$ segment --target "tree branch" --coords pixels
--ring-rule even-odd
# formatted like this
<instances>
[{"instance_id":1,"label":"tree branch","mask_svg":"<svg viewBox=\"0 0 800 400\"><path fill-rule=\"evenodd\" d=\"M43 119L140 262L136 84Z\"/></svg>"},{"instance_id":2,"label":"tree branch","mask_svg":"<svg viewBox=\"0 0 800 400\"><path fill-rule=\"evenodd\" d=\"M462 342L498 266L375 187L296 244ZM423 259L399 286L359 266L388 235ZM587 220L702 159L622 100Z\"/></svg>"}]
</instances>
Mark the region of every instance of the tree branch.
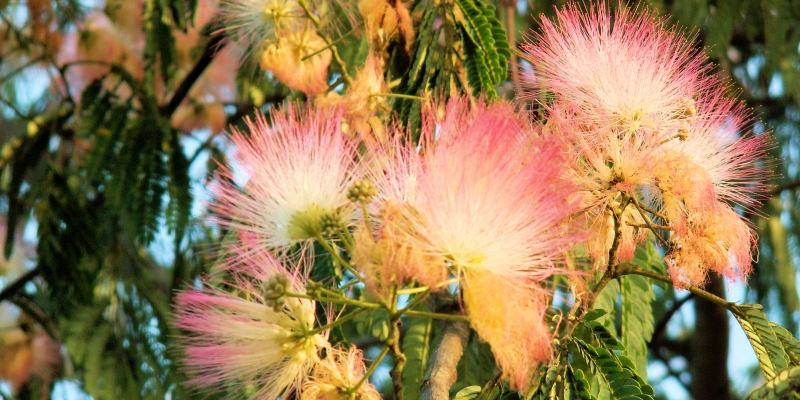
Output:
<instances>
[{"instance_id":1,"label":"tree branch","mask_svg":"<svg viewBox=\"0 0 800 400\"><path fill-rule=\"evenodd\" d=\"M21 276L16 280L4 288L0 293L0 302L8 300L24 287L27 283L31 281L40 274L40 267L35 268L30 270Z\"/></svg>"},{"instance_id":2,"label":"tree branch","mask_svg":"<svg viewBox=\"0 0 800 400\"><path fill-rule=\"evenodd\" d=\"M450 388L457 379L457 366L468 340L470 331L468 322L460 321L446 321L442 336L431 355L431 362L421 387L421 400L448 400Z\"/></svg>"},{"instance_id":3,"label":"tree branch","mask_svg":"<svg viewBox=\"0 0 800 400\"><path fill-rule=\"evenodd\" d=\"M800 185L800 180L794 180L796 181L787 182L779 185L772 189L770 193L770 197L772 197L778 195L782 192L786 190L792 190L797 189Z\"/></svg>"},{"instance_id":4,"label":"tree branch","mask_svg":"<svg viewBox=\"0 0 800 400\"><path fill-rule=\"evenodd\" d=\"M746 314L739 309L736 304L707 291L692 285L685 285L682 288L699 297L728 310L740 318L747 318ZM673 280L668 276L652 271L644 269L629 263L620 264L616 277L631 274L641 275L670 284L674 284Z\"/></svg>"},{"instance_id":5,"label":"tree branch","mask_svg":"<svg viewBox=\"0 0 800 400\"><path fill-rule=\"evenodd\" d=\"M212 35L197 62L178 87L169 102L161 109L163 116L170 117L175 111L188 94L192 86L199 78L212 61L214 57L227 43L225 34L220 32Z\"/></svg>"},{"instance_id":6,"label":"tree branch","mask_svg":"<svg viewBox=\"0 0 800 400\"><path fill-rule=\"evenodd\" d=\"M655 348L665 331L668 323L674 315L683 305L694 297L694 294L690 293L690 294L677 301L674 301L669 310L666 311L655 326L651 339L648 343L648 348L651 350Z\"/></svg>"}]
</instances>

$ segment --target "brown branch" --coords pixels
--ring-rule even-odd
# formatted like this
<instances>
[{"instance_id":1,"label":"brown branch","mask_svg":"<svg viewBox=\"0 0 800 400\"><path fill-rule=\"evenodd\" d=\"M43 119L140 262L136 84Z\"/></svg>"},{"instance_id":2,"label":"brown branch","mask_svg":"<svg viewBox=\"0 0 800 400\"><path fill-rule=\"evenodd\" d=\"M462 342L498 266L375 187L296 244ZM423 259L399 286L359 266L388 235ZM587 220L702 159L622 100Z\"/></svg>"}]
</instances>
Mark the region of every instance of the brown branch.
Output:
<instances>
[{"instance_id":1,"label":"brown branch","mask_svg":"<svg viewBox=\"0 0 800 400\"><path fill-rule=\"evenodd\" d=\"M468 322L458 321L446 321L442 336L433 351L427 373L421 387L421 400L448 400L450 388L457 379L457 366L469 337L470 331Z\"/></svg>"},{"instance_id":2,"label":"brown branch","mask_svg":"<svg viewBox=\"0 0 800 400\"><path fill-rule=\"evenodd\" d=\"M800 180L794 180L796 181L787 182L779 185L772 189L770 193L770 197L772 197L778 195L782 192L786 190L792 190L796 189L800 187Z\"/></svg>"},{"instance_id":3,"label":"brown branch","mask_svg":"<svg viewBox=\"0 0 800 400\"><path fill-rule=\"evenodd\" d=\"M16 280L9 285L4 288L0 293L0 302L8 300L13 296L19 291L23 289L26 284L31 281L39 275L41 271L39 267L30 270L21 276Z\"/></svg>"},{"instance_id":4,"label":"brown branch","mask_svg":"<svg viewBox=\"0 0 800 400\"><path fill-rule=\"evenodd\" d=\"M516 1L512 0L502 0L501 5L505 8L506 16L506 31L510 48L515 49L517 47L515 34L516 34L515 22L516 10ZM509 65L513 86L517 96L521 96L522 92L523 92L520 78L519 61L516 53L512 52L511 55Z\"/></svg>"},{"instance_id":5,"label":"brown branch","mask_svg":"<svg viewBox=\"0 0 800 400\"><path fill-rule=\"evenodd\" d=\"M191 88L210 64L213 60L214 56L227 44L225 33L218 32L212 36L206 45L201 55L195 65L186 76L176 90L169 102L162 109L162 114L167 117L171 116L179 106L188 94Z\"/></svg>"},{"instance_id":6,"label":"brown branch","mask_svg":"<svg viewBox=\"0 0 800 400\"><path fill-rule=\"evenodd\" d=\"M667 325L671 319L683 305L695 296L691 293L679 300L673 302L669 310L664 313L655 326L651 339L647 344L649 349L654 349L660 341L663 334L665 333Z\"/></svg>"}]
</instances>

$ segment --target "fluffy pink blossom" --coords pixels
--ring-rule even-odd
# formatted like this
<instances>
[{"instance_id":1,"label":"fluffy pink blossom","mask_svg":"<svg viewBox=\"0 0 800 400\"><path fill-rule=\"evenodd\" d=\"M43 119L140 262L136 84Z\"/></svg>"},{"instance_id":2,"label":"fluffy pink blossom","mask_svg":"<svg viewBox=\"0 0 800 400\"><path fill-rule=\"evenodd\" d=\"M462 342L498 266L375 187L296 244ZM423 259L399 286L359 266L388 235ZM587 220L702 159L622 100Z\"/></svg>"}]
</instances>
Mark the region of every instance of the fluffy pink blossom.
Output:
<instances>
[{"instance_id":1,"label":"fluffy pink blossom","mask_svg":"<svg viewBox=\"0 0 800 400\"><path fill-rule=\"evenodd\" d=\"M301 388L303 381L319 360L318 352L321 347L328 347L327 332L317 333L310 332L315 326L315 301L284 296L283 307L276 307L265 294L265 284L277 275L283 274L289 277L288 290L295 293L305 294L305 277L298 272L302 268L295 266L289 271L269 252L258 249L260 245L251 235L243 234L238 242L228 249L234 254L221 267L228 275L220 284L228 290L209 285L203 290L190 289L179 294L176 301L177 312L175 325L186 332L183 341L186 357L182 360L186 370L192 377L188 384L195 387L223 391L240 391L247 389L251 399L277 399Z\"/></svg>"},{"instance_id":2,"label":"fluffy pink blossom","mask_svg":"<svg viewBox=\"0 0 800 400\"><path fill-rule=\"evenodd\" d=\"M557 263L563 251L578 238L568 230L566 222L575 209L574 187L562 179L564 150L558 141L541 138L509 104L501 103L470 105L466 99L452 99L440 110L434 110L424 115L420 151L410 145L394 149L402 156L395 156L383 174L374 178L380 198L405 204L403 217L389 220L396 230L406 234L400 239L414 251L440 261L419 264L423 268L445 270L461 279L467 313L473 327L482 339L490 344L504 374L514 388L524 391L538 362L551 355L550 339L543 317L546 309L541 282L558 270ZM524 310L525 318L519 318L517 313L503 313L489 305L509 310Z\"/></svg>"},{"instance_id":3,"label":"fluffy pink blossom","mask_svg":"<svg viewBox=\"0 0 800 400\"><path fill-rule=\"evenodd\" d=\"M542 33L524 47L534 68L528 82L536 97L544 102L548 130L569 142L572 162L567 175L582 191L586 222L591 235L586 247L596 264L605 266L615 233L615 214L621 222L619 256L622 260L632 257L637 243L644 239L647 224L667 225L673 232L670 253L667 258L676 283L702 283L709 269L730 277L747 275L754 234L730 206L736 205L751 209L757 204L767 174L755 164L765 154L766 138L748 133L749 113L737 102L727 97L725 84L710 73L705 56L677 31L665 28L665 20L646 10L640 12L622 7L613 15L604 4L585 9L573 4L556 13L556 21L542 20ZM635 199L655 209L655 213L642 213L629 199Z\"/></svg>"},{"instance_id":4,"label":"fluffy pink blossom","mask_svg":"<svg viewBox=\"0 0 800 400\"><path fill-rule=\"evenodd\" d=\"M298 109L290 106L283 112L272 112L269 116L257 115L255 122L247 120L248 133L234 128L232 138L237 150L231 167L222 167L220 183L211 190L217 199L211 205L221 224L231 229L255 234L263 245L281 252L296 243L306 243L321 233L320 220L323 216L338 215L346 225L353 219L352 207L346 196L348 188L360 178L356 150L357 142L341 132L341 114L340 110Z\"/></svg>"}]
</instances>

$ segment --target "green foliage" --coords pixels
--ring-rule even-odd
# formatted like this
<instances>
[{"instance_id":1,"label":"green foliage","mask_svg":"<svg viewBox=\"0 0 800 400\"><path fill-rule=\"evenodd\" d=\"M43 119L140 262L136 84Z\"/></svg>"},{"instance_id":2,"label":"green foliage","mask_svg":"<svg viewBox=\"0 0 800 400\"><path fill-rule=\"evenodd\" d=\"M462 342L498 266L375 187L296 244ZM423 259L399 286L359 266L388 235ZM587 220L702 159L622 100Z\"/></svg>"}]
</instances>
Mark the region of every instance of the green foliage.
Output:
<instances>
[{"instance_id":1,"label":"green foliage","mask_svg":"<svg viewBox=\"0 0 800 400\"><path fill-rule=\"evenodd\" d=\"M603 313L593 314L593 320L596 320L612 333L616 334L617 331L615 318L616 312L616 304L619 298L620 288L619 282L616 280L609 282L597 296L594 303L594 309L591 311L603 311Z\"/></svg>"},{"instance_id":2,"label":"green foliage","mask_svg":"<svg viewBox=\"0 0 800 400\"><path fill-rule=\"evenodd\" d=\"M377 338L382 341L384 341L388 338L389 332L389 318L385 309L381 308L367 311L355 317L354 321L356 325L356 330L359 335L368 335Z\"/></svg>"},{"instance_id":3,"label":"green foliage","mask_svg":"<svg viewBox=\"0 0 800 400\"><path fill-rule=\"evenodd\" d=\"M637 275L629 275L620 278L621 294L621 339L626 350L626 354L633 362L636 367L636 372L643 377L647 378L647 357L648 351L647 344L652 337L654 326L653 310L651 304L656 298L650 279ZM632 263L645 269L656 270L663 269L663 262L654 245L654 240L648 240L645 244L638 247Z\"/></svg>"},{"instance_id":4,"label":"green foliage","mask_svg":"<svg viewBox=\"0 0 800 400\"><path fill-rule=\"evenodd\" d=\"M762 310L762 306L758 304L745 304L736 306L744 315L735 315L748 338L756 354L766 379L770 380L776 377L777 374L789 365L789 357L783 347L782 343L779 339Z\"/></svg>"},{"instance_id":5,"label":"green foliage","mask_svg":"<svg viewBox=\"0 0 800 400\"><path fill-rule=\"evenodd\" d=\"M465 46L464 61L470 86L477 92L483 89L490 98L497 96L493 85L504 80L507 74L510 50L504 29L495 15L494 7L479 0L455 0L454 14L455 20L463 31L462 36Z\"/></svg>"},{"instance_id":6,"label":"green foliage","mask_svg":"<svg viewBox=\"0 0 800 400\"><path fill-rule=\"evenodd\" d=\"M167 305L163 298L158 305L149 301L155 297L142 296L142 292L150 289L121 283L117 285L113 282L105 282L97 288L105 294L94 304L83 306L76 311L75 318L62 321L62 330L65 334L64 342L77 370L82 376L85 391L97 399L163 399L170 391L172 396L185 396L177 383L182 377L168 370L171 363L166 357L164 341L167 333L163 324L157 330L148 322L154 318L162 319L168 317L162 313Z\"/></svg>"},{"instance_id":7,"label":"green foliage","mask_svg":"<svg viewBox=\"0 0 800 400\"><path fill-rule=\"evenodd\" d=\"M454 400L471 400L476 399L482 390L482 386L473 385L475 386L469 386L462 389L455 394Z\"/></svg>"},{"instance_id":8,"label":"green foliage","mask_svg":"<svg viewBox=\"0 0 800 400\"><path fill-rule=\"evenodd\" d=\"M458 378L457 382L451 387L451 392L460 390L466 387L476 385L480 388L487 382L491 381L496 376L494 358L489 345L483 342L474 333L471 337L457 366Z\"/></svg>"},{"instance_id":9,"label":"green foliage","mask_svg":"<svg viewBox=\"0 0 800 400\"><path fill-rule=\"evenodd\" d=\"M800 366L800 342L786 329L774 323L770 322L770 326L780 341L790 361L792 366Z\"/></svg>"},{"instance_id":10,"label":"green foliage","mask_svg":"<svg viewBox=\"0 0 800 400\"><path fill-rule=\"evenodd\" d=\"M412 400L420 398L420 391L415 389L421 387L424 377L430 353L432 334L433 321L426 318L410 318L408 324L408 328L403 338L402 349L407 358L405 367L403 370L403 385L406 389L404 393L406 399Z\"/></svg>"},{"instance_id":11,"label":"green foliage","mask_svg":"<svg viewBox=\"0 0 800 400\"><path fill-rule=\"evenodd\" d=\"M782 371L776 377L769 381L761 387L752 392L747 398L749 400L772 400L795 399L800 398L800 367L796 366Z\"/></svg>"},{"instance_id":12,"label":"green foliage","mask_svg":"<svg viewBox=\"0 0 800 400\"><path fill-rule=\"evenodd\" d=\"M401 76L400 93L445 99L460 94L466 94L473 97L484 95L489 99L497 96L494 85L504 80L508 69L508 61L511 55L505 31L496 15L494 6L479 0L458 0L451 3L438 3L434 6L427 0L416 0L413 6L414 12L421 14L417 37L412 45L410 66ZM407 121L413 131L418 131L420 124L420 101L399 98L394 108L399 112L401 121Z\"/></svg>"}]
</instances>

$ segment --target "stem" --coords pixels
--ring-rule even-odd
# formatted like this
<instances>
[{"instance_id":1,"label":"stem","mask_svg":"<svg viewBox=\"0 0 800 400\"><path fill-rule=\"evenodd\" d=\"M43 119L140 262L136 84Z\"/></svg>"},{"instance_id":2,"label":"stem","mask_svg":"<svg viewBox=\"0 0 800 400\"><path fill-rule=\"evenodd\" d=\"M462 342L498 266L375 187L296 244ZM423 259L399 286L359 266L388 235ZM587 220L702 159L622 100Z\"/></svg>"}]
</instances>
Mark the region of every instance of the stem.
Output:
<instances>
[{"instance_id":1,"label":"stem","mask_svg":"<svg viewBox=\"0 0 800 400\"><path fill-rule=\"evenodd\" d=\"M360 387L371 375L375 370L385 356L389 350L389 346L384 346L381 352L376 358L365 373L359 382L353 387L347 390L347 394L352 394L356 393Z\"/></svg>"},{"instance_id":2,"label":"stem","mask_svg":"<svg viewBox=\"0 0 800 400\"><path fill-rule=\"evenodd\" d=\"M437 319L449 321L453 321L462 322L468 321L467 317L463 315L445 314L440 313L419 311L411 310L406 310L408 311L403 311L403 315L406 315L410 317L415 317Z\"/></svg>"},{"instance_id":3,"label":"stem","mask_svg":"<svg viewBox=\"0 0 800 400\"><path fill-rule=\"evenodd\" d=\"M282 296L305 299L313 300L319 302L323 302L335 304L351 305L363 308L367 308L371 309L382 308L380 304L365 302L345 297L336 298L328 297L315 297L310 295L298 293L290 292L285 292Z\"/></svg>"},{"instance_id":4,"label":"stem","mask_svg":"<svg viewBox=\"0 0 800 400\"><path fill-rule=\"evenodd\" d=\"M649 218L642 210L643 207L635 197L630 197L630 199L645 221L647 226L653 233L659 241L665 248L669 248L669 244L659 234L656 229L671 231L671 228L668 226L654 226ZM666 221L666 218L661 218Z\"/></svg>"},{"instance_id":5,"label":"stem","mask_svg":"<svg viewBox=\"0 0 800 400\"><path fill-rule=\"evenodd\" d=\"M326 330L334 328L352 319L356 316L368 310L368 308L361 308L357 310L342 317L337 319L330 323L316 328L310 331L306 332L307 335L311 336L322 332Z\"/></svg>"},{"instance_id":6,"label":"stem","mask_svg":"<svg viewBox=\"0 0 800 400\"><path fill-rule=\"evenodd\" d=\"M682 288L697 296L704 299L730 311L740 318L748 318L735 304L695 286L691 285L687 285ZM622 265L621 264L617 274L620 276L631 274L640 275L664 282L669 284L673 284L673 280L668 276L652 271L644 269L629 263L626 263Z\"/></svg>"},{"instance_id":7,"label":"stem","mask_svg":"<svg viewBox=\"0 0 800 400\"><path fill-rule=\"evenodd\" d=\"M226 43L226 35L218 33L211 37L209 41L206 45L203 52L197 62L178 87L169 102L161 110L164 116L168 118L173 114L187 95L193 85L199 78L212 61L215 55Z\"/></svg>"},{"instance_id":8,"label":"stem","mask_svg":"<svg viewBox=\"0 0 800 400\"><path fill-rule=\"evenodd\" d=\"M326 50L339 43L352 34L364 23L362 21L352 29L337 39L331 42L324 47L312 53L301 58L301 62L321 53Z\"/></svg>"},{"instance_id":9,"label":"stem","mask_svg":"<svg viewBox=\"0 0 800 400\"><path fill-rule=\"evenodd\" d=\"M341 240L348 252L353 253L355 244L354 238L353 237L346 226L342 225L338 233Z\"/></svg>"},{"instance_id":10,"label":"stem","mask_svg":"<svg viewBox=\"0 0 800 400\"><path fill-rule=\"evenodd\" d=\"M426 286L422 286L420 287L412 288L399 290L397 291L398 295L420 293L430 291L430 288Z\"/></svg>"},{"instance_id":11,"label":"stem","mask_svg":"<svg viewBox=\"0 0 800 400\"><path fill-rule=\"evenodd\" d=\"M663 214L642 204L636 199L631 197L631 201L633 201L637 208L639 208L648 212L666 221L669 219Z\"/></svg>"},{"instance_id":12,"label":"stem","mask_svg":"<svg viewBox=\"0 0 800 400\"><path fill-rule=\"evenodd\" d=\"M405 99L421 101L425 100L423 97L411 95L395 93L374 93L376 94L371 94L370 97L389 97Z\"/></svg>"},{"instance_id":13,"label":"stem","mask_svg":"<svg viewBox=\"0 0 800 400\"><path fill-rule=\"evenodd\" d=\"M517 49L515 33L516 34L515 22L516 10L516 1L512 0L504 0L500 2L506 11L505 18L506 31L510 48ZM523 92L520 78L518 56L512 51L509 62L509 66L512 82L517 96L520 96Z\"/></svg>"},{"instance_id":14,"label":"stem","mask_svg":"<svg viewBox=\"0 0 800 400\"><path fill-rule=\"evenodd\" d=\"M392 379L394 391L394 397L397 399L403 399L403 388L402 373L406 363L407 359L400 346L400 328L402 324L401 315L397 309L398 294L396 284L392 284L391 295L388 303L382 303L384 307L390 315L390 330L387 338L385 342L385 347L392 351L394 362L390 375Z\"/></svg>"},{"instance_id":15,"label":"stem","mask_svg":"<svg viewBox=\"0 0 800 400\"><path fill-rule=\"evenodd\" d=\"M317 233L316 239L334 259L335 261L339 263L350 272L354 275L355 278L361 281L361 276L355 268L348 262L344 260L338 252L332 247L328 241L323 238L321 233Z\"/></svg>"},{"instance_id":16,"label":"stem","mask_svg":"<svg viewBox=\"0 0 800 400\"><path fill-rule=\"evenodd\" d=\"M365 224L366 229L367 228L368 232L372 232L372 230L370 218L366 200L362 200L361 202L360 200L363 215Z\"/></svg>"},{"instance_id":17,"label":"stem","mask_svg":"<svg viewBox=\"0 0 800 400\"><path fill-rule=\"evenodd\" d=\"M399 309L399 313L403 313L404 312L412 309L417 305L423 300L426 299L428 294L429 290L425 290L427 291L424 291L407 304L407 306L400 310ZM400 294L400 291L398 291L398 294Z\"/></svg>"},{"instance_id":18,"label":"stem","mask_svg":"<svg viewBox=\"0 0 800 400\"><path fill-rule=\"evenodd\" d=\"M39 275L41 271L39 267L30 270L21 276L16 280L4 288L0 293L0 302L10 299L13 296L19 291L23 289L25 285Z\"/></svg>"},{"instance_id":19,"label":"stem","mask_svg":"<svg viewBox=\"0 0 800 400\"><path fill-rule=\"evenodd\" d=\"M331 46L333 43L328 37L321 32L321 23L319 18L313 14L313 13L309 8L306 0L298 0L298 4L302 7L308 19L314 24L317 31L317 35L329 46L334 60L340 68L341 76L345 83L349 85L352 84L352 80L347 71L347 66L340 56L336 46Z\"/></svg>"}]
</instances>

